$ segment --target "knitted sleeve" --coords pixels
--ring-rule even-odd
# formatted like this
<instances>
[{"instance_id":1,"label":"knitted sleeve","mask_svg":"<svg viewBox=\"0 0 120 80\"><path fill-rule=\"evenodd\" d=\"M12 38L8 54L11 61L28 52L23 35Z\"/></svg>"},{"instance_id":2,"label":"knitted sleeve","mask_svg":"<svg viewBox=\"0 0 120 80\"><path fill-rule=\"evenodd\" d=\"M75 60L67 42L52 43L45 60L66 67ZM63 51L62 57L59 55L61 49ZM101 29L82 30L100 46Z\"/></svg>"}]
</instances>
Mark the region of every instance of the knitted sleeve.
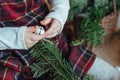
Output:
<instances>
[{"instance_id":1,"label":"knitted sleeve","mask_svg":"<svg viewBox=\"0 0 120 80\"><path fill-rule=\"evenodd\" d=\"M62 30L64 25L67 19L69 10L70 9L69 0L50 0L52 7L51 12L45 17L48 18L54 18L60 21L62 26L61 32Z\"/></svg>"}]
</instances>

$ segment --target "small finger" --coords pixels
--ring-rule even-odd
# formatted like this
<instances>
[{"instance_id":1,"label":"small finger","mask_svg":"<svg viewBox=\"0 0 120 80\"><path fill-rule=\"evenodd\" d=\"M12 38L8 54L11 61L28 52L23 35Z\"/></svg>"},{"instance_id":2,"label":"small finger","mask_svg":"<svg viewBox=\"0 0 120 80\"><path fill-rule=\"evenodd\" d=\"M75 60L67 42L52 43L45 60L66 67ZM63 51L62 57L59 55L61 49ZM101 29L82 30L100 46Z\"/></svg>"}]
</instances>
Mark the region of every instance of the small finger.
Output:
<instances>
[{"instance_id":1,"label":"small finger","mask_svg":"<svg viewBox=\"0 0 120 80\"><path fill-rule=\"evenodd\" d=\"M33 41L38 41L45 38L45 35L43 34L40 35L32 34L32 37L30 39Z\"/></svg>"},{"instance_id":2,"label":"small finger","mask_svg":"<svg viewBox=\"0 0 120 80\"><path fill-rule=\"evenodd\" d=\"M50 23L52 19L50 18L45 18L44 20L40 21L41 25L46 25Z\"/></svg>"},{"instance_id":3,"label":"small finger","mask_svg":"<svg viewBox=\"0 0 120 80\"><path fill-rule=\"evenodd\" d=\"M34 25L36 26L28 27L28 32L34 32L38 29L38 25Z\"/></svg>"}]
</instances>

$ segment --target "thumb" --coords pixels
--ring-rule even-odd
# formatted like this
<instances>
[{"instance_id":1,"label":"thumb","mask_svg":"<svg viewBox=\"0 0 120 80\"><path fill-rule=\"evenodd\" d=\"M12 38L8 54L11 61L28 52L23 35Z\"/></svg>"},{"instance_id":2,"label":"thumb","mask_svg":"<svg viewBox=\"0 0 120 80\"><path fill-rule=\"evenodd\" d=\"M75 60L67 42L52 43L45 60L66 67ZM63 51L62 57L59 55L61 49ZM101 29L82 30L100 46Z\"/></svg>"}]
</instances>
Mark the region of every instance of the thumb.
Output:
<instances>
[{"instance_id":1,"label":"thumb","mask_svg":"<svg viewBox=\"0 0 120 80\"><path fill-rule=\"evenodd\" d=\"M40 21L41 25L46 25L50 23L52 19L53 18L45 18L44 20Z\"/></svg>"}]
</instances>

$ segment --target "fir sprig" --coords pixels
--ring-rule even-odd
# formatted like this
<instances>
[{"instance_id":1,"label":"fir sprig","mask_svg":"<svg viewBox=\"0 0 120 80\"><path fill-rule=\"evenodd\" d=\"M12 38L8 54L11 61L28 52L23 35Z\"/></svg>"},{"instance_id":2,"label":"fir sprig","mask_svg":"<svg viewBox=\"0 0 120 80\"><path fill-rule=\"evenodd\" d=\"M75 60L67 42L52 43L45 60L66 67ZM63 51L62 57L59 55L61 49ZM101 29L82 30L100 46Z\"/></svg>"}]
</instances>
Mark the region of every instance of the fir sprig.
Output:
<instances>
[{"instance_id":1,"label":"fir sprig","mask_svg":"<svg viewBox=\"0 0 120 80\"><path fill-rule=\"evenodd\" d=\"M43 75L47 72L48 72L52 73L53 79L54 80L77 80L78 78L77 76L73 71L70 65L66 60L62 59L61 53L60 52L55 44L51 44L48 42L40 41L42 42L40 42L36 45L34 47L32 51L33 52L33 56L37 59L35 63L32 65L31 66L32 72L33 70L34 76L32 76L37 78Z\"/></svg>"}]
</instances>

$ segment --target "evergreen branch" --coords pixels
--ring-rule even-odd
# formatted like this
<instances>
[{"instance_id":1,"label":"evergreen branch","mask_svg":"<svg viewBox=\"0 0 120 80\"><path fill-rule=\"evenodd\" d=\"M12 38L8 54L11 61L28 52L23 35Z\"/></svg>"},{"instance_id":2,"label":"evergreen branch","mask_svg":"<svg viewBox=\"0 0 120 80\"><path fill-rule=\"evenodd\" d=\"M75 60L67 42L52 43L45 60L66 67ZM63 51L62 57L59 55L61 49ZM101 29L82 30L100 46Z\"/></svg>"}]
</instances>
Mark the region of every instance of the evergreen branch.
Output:
<instances>
[{"instance_id":1,"label":"evergreen branch","mask_svg":"<svg viewBox=\"0 0 120 80\"><path fill-rule=\"evenodd\" d=\"M59 52L57 48L57 46L55 45L53 46L56 46L56 47L53 47L57 49L52 49L52 45L50 48L51 42L50 45L46 45L43 41L43 43L46 47L48 50L49 51L52 53L54 54L52 55L56 58L54 59L57 59L58 63L61 67L61 69L62 67L65 73L66 71L66 75L67 73L70 77L71 75L66 69L66 67L65 69L62 63L63 62L65 61L61 61L63 60L59 58L61 57L58 57L62 55L59 55L60 54L63 54ZM47 42L49 43L48 40ZM55 53L58 53L58 55L57 54Z\"/></svg>"},{"instance_id":2,"label":"evergreen branch","mask_svg":"<svg viewBox=\"0 0 120 80\"><path fill-rule=\"evenodd\" d=\"M48 62L47 63L51 65L58 73L59 74L64 77L65 77L56 67L52 64L51 63L49 60L47 60L45 56L44 56L42 53L38 55L40 55L41 55L44 60ZM38 49L38 48L35 49L39 52L38 53L40 53L40 51ZM39 56L39 57L40 57L41 56Z\"/></svg>"},{"instance_id":3,"label":"evergreen branch","mask_svg":"<svg viewBox=\"0 0 120 80\"><path fill-rule=\"evenodd\" d=\"M77 80L77 77L75 73L73 72L71 67L67 61L63 59L62 61L62 57L61 54L57 48L57 46L53 44L51 44L47 41L48 42L41 41L43 42L39 43L35 46L34 45L34 50L32 51L36 54L32 54L35 55L33 56L37 58L37 62L35 63L38 67L38 65L42 67L42 66L46 67L51 73L54 73L54 79L58 80L59 77L60 80L64 79L62 80ZM33 66L31 67L34 73L35 72L36 72L35 77L34 75L35 78L37 74L38 74L40 78L41 74L40 73L37 73L38 72L39 68L37 69L32 68L36 66L35 65L31 65ZM40 69L43 73L45 72L44 69L44 67L43 70L41 70L43 68ZM44 63L48 65L40 65ZM42 63L36 63L40 61ZM47 72L49 71L46 71L46 73Z\"/></svg>"}]
</instances>

